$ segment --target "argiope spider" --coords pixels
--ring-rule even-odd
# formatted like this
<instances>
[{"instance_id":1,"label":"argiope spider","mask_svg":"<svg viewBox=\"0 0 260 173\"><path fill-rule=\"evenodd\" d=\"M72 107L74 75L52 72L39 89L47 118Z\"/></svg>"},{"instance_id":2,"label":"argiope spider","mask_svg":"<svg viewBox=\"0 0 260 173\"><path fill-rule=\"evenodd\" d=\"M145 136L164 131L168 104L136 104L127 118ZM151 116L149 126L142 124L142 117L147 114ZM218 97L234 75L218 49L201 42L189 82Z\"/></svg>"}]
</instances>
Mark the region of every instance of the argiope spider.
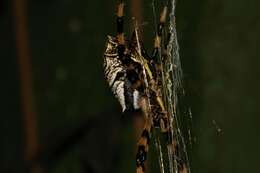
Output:
<instances>
[{"instance_id":1,"label":"argiope spider","mask_svg":"<svg viewBox=\"0 0 260 173\"><path fill-rule=\"evenodd\" d=\"M108 40L106 46L104 54L104 69L105 77L114 95L118 99L123 111L141 109L142 112L145 118L145 125L141 137L138 142L138 147L136 157L136 173L143 173L145 170L145 162L147 158L148 147L151 134L151 130L153 127L160 128L163 133L172 133L169 129L169 117L164 105L161 92L162 88L161 83L160 65L156 62L156 58L161 47L161 41L167 13L167 7L166 2L160 15L160 19L154 41L154 48L151 56L148 55L145 50L139 39L137 27L135 27L131 40L126 40L124 34L123 29L124 17L123 13L124 9L124 5L123 0L120 0L117 11L117 16L116 20L117 24L117 32L116 37L108 36ZM169 141L173 141L171 138Z\"/></svg>"}]
</instances>

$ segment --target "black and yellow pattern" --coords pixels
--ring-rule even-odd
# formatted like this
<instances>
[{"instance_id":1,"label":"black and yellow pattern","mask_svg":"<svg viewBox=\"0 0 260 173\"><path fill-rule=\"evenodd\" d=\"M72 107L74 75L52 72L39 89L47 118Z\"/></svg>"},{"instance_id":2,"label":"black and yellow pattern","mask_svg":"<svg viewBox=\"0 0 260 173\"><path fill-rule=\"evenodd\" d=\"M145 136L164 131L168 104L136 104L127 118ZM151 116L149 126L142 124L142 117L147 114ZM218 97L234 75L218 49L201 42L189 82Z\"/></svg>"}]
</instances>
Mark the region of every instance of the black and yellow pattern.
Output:
<instances>
[{"instance_id":1,"label":"black and yellow pattern","mask_svg":"<svg viewBox=\"0 0 260 173\"><path fill-rule=\"evenodd\" d=\"M136 173L141 173L145 172L145 163L147 159L148 148L151 136L151 128L160 128L162 133L165 133L168 137L168 147L173 147L173 151L177 150L177 144L172 137L170 126L169 115L166 110L164 102L162 98L162 82L160 69L162 65L161 65L155 60L161 49L161 42L167 14L167 5L164 6L161 13L154 41L154 48L151 56L148 55L144 49L138 35L138 28L136 27L132 37L129 41L125 39L123 28L124 18L124 2L121 0L118 6L117 13L117 33L116 37L108 36L108 39L104 55L104 69L105 77L113 93L118 100L122 108L123 112L132 110L141 109L142 113L145 118L145 123L143 131L138 142L136 158ZM185 173L184 168L186 166L179 162L179 172Z\"/></svg>"}]
</instances>

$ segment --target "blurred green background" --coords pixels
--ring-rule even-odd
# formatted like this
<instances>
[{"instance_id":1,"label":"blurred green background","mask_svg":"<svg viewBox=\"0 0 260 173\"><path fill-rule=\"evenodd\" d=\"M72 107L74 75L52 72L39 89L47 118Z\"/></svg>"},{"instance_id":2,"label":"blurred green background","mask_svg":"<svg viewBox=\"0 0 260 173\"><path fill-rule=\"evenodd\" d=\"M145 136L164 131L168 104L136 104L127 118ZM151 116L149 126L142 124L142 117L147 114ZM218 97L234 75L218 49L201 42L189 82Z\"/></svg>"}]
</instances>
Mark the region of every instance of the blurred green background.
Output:
<instances>
[{"instance_id":1,"label":"blurred green background","mask_svg":"<svg viewBox=\"0 0 260 173\"><path fill-rule=\"evenodd\" d=\"M44 173L87 173L134 172L134 156L135 144L133 122L130 115L121 115L119 106L109 90L103 77L102 56L107 35L115 33L115 12L116 0L110 1L64 0L27 0L25 5L22 1L0 0L0 53L3 70L2 92L3 100L0 125L1 129L1 162L0 173L29 173L32 165L39 164ZM260 1L254 0L203 0L199 1L185 0L179 0L177 4L177 29L181 60L184 73L184 84L187 95L187 102L193 113L193 123L192 127L193 137L192 151L190 156L192 173L230 173L259 172L259 161L260 147L259 126L259 77L260 53L258 45L260 40L260 32L259 11ZM14 4L20 1L25 7L26 27L28 38L31 68L33 102L31 106L36 115L37 127L31 130L36 131L38 142L38 147L31 162L25 159L25 125L23 109L21 98L21 86L22 80L18 63L19 53L17 43L17 26L19 22L15 17L15 11L22 7L15 9ZM148 49L152 47L153 31L150 0L143 0L142 5L143 21L148 23L143 27L145 43ZM127 28L131 28L130 0L128 0L126 7Z\"/></svg>"}]
</instances>

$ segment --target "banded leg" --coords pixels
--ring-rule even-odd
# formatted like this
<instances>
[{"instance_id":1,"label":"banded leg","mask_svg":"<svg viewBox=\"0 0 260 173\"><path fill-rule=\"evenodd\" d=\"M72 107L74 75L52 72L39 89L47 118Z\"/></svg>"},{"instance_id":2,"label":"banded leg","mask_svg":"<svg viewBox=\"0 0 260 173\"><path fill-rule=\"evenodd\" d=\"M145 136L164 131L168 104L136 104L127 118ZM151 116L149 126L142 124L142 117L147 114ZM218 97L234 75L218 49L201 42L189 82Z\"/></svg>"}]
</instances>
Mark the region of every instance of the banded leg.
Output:
<instances>
[{"instance_id":1,"label":"banded leg","mask_svg":"<svg viewBox=\"0 0 260 173\"><path fill-rule=\"evenodd\" d=\"M145 171L145 163L147 159L147 156L150 139L151 133L151 120L149 107L147 98L144 97L140 102L140 106L144 115L145 119L145 124L141 137L138 142L138 147L136 157L136 173L144 173Z\"/></svg>"},{"instance_id":2,"label":"banded leg","mask_svg":"<svg viewBox=\"0 0 260 173\"><path fill-rule=\"evenodd\" d=\"M144 173L145 171L145 163L147 159L148 147L149 147L150 137L150 133L151 127L149 125L145 125L145 126L142 133L141 137L138 142L138 148L136 156L136 173Z\"/></svg>"},{"instance_id":3,"label":"banded leg","mask_svg":"<svg viewBox=\"0 0 260 173\"><path fill-rule=\"evenodd\" d=\"M166 3L160 15L160 19L159 23L157 27L156 34L154 41L154 47L152 55L152 59L151 64L155 67L157 76L156 75L156 79L160 76L162 75L160 69L162 68L160 64L158 63L156 63L156 56L157 56L159 51L161 48L161 42L163 30L165 26L166 19L167 13L167 5ZM156 88L154 91L156 95L156 100L158 104L160 107L159 119L161 131L164 133L168 133L169 130L170 132L169 126L170 128L169 121L169 115L166 110L165 108L161 94L160 94L161 92L157 90L161 87L156 87ZM158 80L157 83L158 85Z\"/></svg>"},{"instance_id":4,"label":"banded leg","mask_svg":"<svg viewBox=\"0 0 260 173\"><path fill-rule=\"evenodd\" d=\"M126 46L124 35L124 31L123 33L124 27L123 29L124 25L124 5L123 0L120 0L120 3L118 5L116 22L117 26L117 34L118 48L117 46L119 56L121 59L121 61L124 57Z\"/></svg>"},{"instance_id":5,"label":"banded leg","mask_svg":"<svg viewBox=\"0 0 260 173\"><path fill-rule=\"evenodd\" d=\"M167 11L167 6L164 6L164 7L160 15L160 19L159 24L158 24L155 38L154 43L154 49L152 55L153 60L155 60L155 56L156 57L158 53L160 48L161 48L161 40L162 34L166 19Z\"/></svg>"}]
</instances>

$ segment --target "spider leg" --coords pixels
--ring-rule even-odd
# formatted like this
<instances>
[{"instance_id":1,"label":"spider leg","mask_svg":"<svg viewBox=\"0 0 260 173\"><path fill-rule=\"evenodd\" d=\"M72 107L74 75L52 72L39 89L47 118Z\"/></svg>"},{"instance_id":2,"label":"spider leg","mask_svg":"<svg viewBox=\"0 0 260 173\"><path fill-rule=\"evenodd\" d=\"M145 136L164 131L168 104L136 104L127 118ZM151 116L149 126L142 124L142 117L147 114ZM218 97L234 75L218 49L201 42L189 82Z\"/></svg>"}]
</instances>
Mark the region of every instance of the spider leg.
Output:
<instances>
[{"instance_id":1,"label":"spider leg","mask_svg":"<svg viewBox=\"0 0 260 173\"><path fill-rule=\"evenodd\" d=\"M159 24L158 24L155 38L154 43L154 47L152 55L152 59L155 60L155 56L156 57L158 53L160 48L161 48L161 40L162 34L166 19L167 11L167 6L164 6L164 7L160 15L160 19Z\"/></svg>"},{"instance_id":2,"label":"spider leg","mask_svg":"<svg viewBox=\"0 0 260 173\"><path fill-rule=\"evenodd\" d=\"M123 59L125 53L126 45L124 35L123 29L124 31L124 5L123 0L120 0L120 3L118 5L117 12L116 16L117 15L116 21L117 27L117 34L116 38L117 36L118 46L118 52L120 59Z\"/></svg>"},{"instance_id":3,"label":"spider leg","mask_svg":"<svg viewBox=\"0 0 260 173\"><path fill-rule=\"evenodd\" d=\"M144 115L145 121L144 130L143 128L142 134L138 142L138 147L136 157L136 173L144 173L145 171L145 163L147 159L147 156L150 139L151 133L151 126L152 126L150 114L147 97L143 97L141 101L140 102L140 106L142 111Z\"/></svg>"},{"instance_id":4,"label":"spider leg","mask_svg":"<svg viewBox=\"0 0 260 173\"><path fill-rule=\"evenodd\" d=\"M124 19L124 5L123 0L120 0L120 3L118 4L117 11L116 15L117 15L116 21L117 25L117 38L119 42L119 44L124 44L124 40L125 42L123 33Z\"/></svg>"}]
</instances>

